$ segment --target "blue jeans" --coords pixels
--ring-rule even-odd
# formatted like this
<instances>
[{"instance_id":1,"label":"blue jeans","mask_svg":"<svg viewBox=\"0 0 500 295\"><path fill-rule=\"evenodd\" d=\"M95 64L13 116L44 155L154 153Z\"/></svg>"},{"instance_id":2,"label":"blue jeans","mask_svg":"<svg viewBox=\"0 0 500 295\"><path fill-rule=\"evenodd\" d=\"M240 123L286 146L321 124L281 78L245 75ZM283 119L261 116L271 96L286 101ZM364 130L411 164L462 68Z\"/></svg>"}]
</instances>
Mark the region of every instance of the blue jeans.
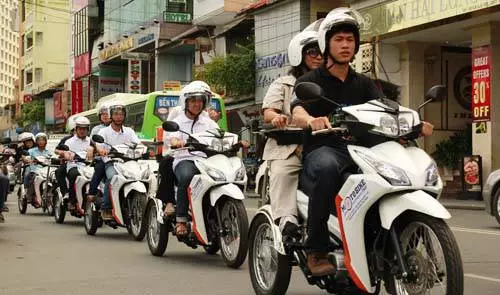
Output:
<instances>
[{"instance_id":1,"label":"blue jeans","mask_svg":"<svg viewBox=\"0 0 500 295\"><path fill-rule=\"evenodd\" d=\"M301 175L301 188L309 197L308 216L307 225L308 237L306 243L306 248L308 252L328 252L330 245L329 231L327 224L331 212L336 215L334 207L335 198L342 185L342 178L344 174L354 164L349 154L345 151L343 151L326 146L322 146L306 154L303 161L303 167Z\"/></svg>"},{"instance_id":2,"label":"blue jeans","mask_svg":"<svg viewBox=\"0 0 500 295\"><path fill-rule=\"evenodd\" d=\"M97 193L98 187L100 183L104 178L106 173L105 170L105 165L103 161L99 158L95 160L94 173L91 180L88 194L91 195L97 195Z\"/></svg>"},{"instance_id":3,"label":"blue jeans","mask_svg":"<svg viewBox=\"0 0 500 295\"><path fill-rule=\"evenodd\" d=\"M177 222L187 222L188 216L188 208L189 204L187 190L194 175L198 174L200 173L193 161L185 160L178 163L175 169L175 175L177 179L178 183L177 197L176 218Z\"/></svg>"},{"instance_id":4,"label":"blue jeans","mask_svg":"<svg viewBox=\"0 0 500 295\"><path fill-rule=\"evenodd\" d=\"M103 201L101 207L101 209L112 209L109 193L109 186L111 182L112 177L117 174L117 172L113 166L113 162L109 162L108 164L107 162L105 166L106 180L103 195Z\"/></svg>"}]
</instances>

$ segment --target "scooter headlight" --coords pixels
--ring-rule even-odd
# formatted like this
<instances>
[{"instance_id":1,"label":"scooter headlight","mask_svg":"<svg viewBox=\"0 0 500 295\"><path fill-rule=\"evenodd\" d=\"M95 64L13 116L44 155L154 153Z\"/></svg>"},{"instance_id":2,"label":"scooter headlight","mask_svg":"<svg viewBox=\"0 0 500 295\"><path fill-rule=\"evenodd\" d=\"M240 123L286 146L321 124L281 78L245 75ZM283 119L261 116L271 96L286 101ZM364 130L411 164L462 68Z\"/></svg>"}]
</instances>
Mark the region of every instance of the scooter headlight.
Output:
<instances>
[{"instance_id":1,"label":"scooter headlight","mask_svg":"<svg viewBox=\"0 0 500 295\"><path fill-rule=\"evenodd\" d=\"M428 186L435 186L437 182L439 177L438 170L436 163L433 160L432 162L425 171L426 179L425 185Z\"/></svg>"},{"instance_id":2,"label":"scooter headlight","mask_svg":"<svg viewBox=\"0 0 500 295\"><path fill-rule=\"evenodd\" d=\"M373 168L385 179L392 185L397 186L410 186L411 182L409 178L406 173L402 169L384 161L377 159L372 156L367 154L360 151L355 151L359 156Z\"/></svg>"},{"instance_id":3,"label":"scooter headlight","mask_svg":"<svg viewBox=\"0 0 500 295\"><path fill-rule=\"evenodd\" d=\"M387 115L385 115L380 118L380 122L378 126L373 127L373 130L388 136L397 136L399 132L398 125L395 117Z\"/></svg>"},{"instance_id":4,"label":"scooter headlight","mask_svg":"<svg viewBox=\"0 0 500 295\"><path fill-rule=\"evenodd\" d=\"M125 178L135 180L140 180L141 178L141 170L139 169L130 169L130 167L126 167L126 166L122 164L117 164L119 165L115 165L116 171L125 177Z\"/></svg>"},{"instance_id":5,"label":"scooter headlight","mask_svg":"<svg viewBox=\"0 0 500 295\"><path fill-rule=\"evenodd\" d=\"M226 179L225 174L220 171L216 169L209 167L206 165L200 162L198 162L203 168L204 171L215 181L226 181Z\"/></svg>"}]
</instances>

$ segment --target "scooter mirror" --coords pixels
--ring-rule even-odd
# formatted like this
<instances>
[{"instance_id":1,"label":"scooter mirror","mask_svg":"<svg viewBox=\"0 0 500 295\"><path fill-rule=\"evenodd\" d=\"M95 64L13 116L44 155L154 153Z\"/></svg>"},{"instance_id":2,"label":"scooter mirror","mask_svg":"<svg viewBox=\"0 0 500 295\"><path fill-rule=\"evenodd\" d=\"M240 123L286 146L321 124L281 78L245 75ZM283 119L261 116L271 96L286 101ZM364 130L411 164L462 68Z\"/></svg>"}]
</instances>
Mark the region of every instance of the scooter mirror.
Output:
<instances>
[{"instance_id":1,"label":"scooter mirror","mask_svg":"<svg viewBox=\"0 0 500 295\"><path fill-rule=\"evenodd\" d=\"M3 145L7 145L11 143L12 141L10 137L4 137L6 138L2 138L1 143Z\"/></svg>"},{"instance_id":2,"label":"scooter mirror","mask_svg":"<svg viewBox=\"0 0 500 295\"><path fill-rule=\"evenodd\" d=\"M92 136L92 140L97 143L104 143L104 138L101 136L96 134Z\"/></svg>"},{"instance_id":3,"label":"scooter mirror","mask_svg":"<svg viewBox=\"0 0 500 295\"><path fill-rule=\"evenodd\" d=\"M299 99L304 101L318 99L323 99L323 89L318 85L314 83L310 82L301 82L296 85L295 90L296 94L298 98Z\"/></svg>"},{"instance_id":4,"label":"scooter mirror","mask_svg":"<svg viewBox=\"0 0 500 295\"><path fill-rule=\"evenodd\" d=\"M174 132L179 131L179 126L176 122L170 121L165 121L164 123L163 121L162 127L165 131L170 132Z\"/></svg>"},{"instance_id":5,"label":"scooter mirror","mask_svg":"<svg viewBox=\"0 0 500 295\"><path fill-rule=\"evenodd\" d=\"M435 85L428 90L425 96L425 100L430 100L434 102L443 101L446 97L447 93L446 88L444 85Z\"/></svg>"}]
</instances>

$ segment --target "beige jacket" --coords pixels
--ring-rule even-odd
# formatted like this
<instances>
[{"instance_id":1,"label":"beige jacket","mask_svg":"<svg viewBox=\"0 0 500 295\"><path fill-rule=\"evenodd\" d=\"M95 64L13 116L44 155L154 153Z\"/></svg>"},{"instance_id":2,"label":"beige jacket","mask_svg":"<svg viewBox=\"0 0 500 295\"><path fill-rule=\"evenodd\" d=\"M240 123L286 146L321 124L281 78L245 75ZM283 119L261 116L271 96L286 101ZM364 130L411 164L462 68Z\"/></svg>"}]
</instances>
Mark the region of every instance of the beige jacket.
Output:
<instances>
[{"instance_id":1,"label":"beige jacket","mask_svg":"<svg viewBox=\"0 0 500 295\"><path fill-rule=\"evenodd\" d=\"M291 112L290 108L294 84L295 84L296 78L291 75L286 75L288 76L281 77L275 80L270 86L263 100L262 108L265 109L270 108L280 110L282 114L288 115L291 119ZM298 145L294 144L290 145L278 145L275 139L269 138L265 146L263 154L263 160L282 160L286 159L297 149Z\"/></svg>"}]
</instances>

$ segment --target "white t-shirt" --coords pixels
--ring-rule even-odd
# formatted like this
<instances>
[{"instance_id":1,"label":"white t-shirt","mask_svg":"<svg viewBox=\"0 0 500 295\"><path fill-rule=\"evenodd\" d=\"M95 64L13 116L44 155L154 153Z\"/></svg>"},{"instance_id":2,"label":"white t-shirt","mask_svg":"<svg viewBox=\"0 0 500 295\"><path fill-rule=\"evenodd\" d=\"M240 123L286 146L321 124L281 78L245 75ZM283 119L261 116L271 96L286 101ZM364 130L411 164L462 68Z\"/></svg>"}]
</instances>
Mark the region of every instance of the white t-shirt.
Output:
<instances>
[{"instance_id":1,"label":"white t-shirt","mask_svg":"<svg viewBox=\"0 0 500 295\"><path fill-rule=\"evenodd\" d=\"M100 130L98 134L104 138L104 142L112 146L123 144L138 143L140 142L137 136L132 128L128 127L122 126L122 130L116 132L110 125Z\"/></svg>"},{"instance_id":2,"label":"white t-shirt","mask_svg":"<svg viewBox=\"0 0 500 295\"><path fill-rule=\"evenodd\" d=\"M89 148L90 144L90 138L88 137L82 139L76 136L74 136L70 138L64 143L69 147L69 150L77 154L80 158L85 159L87 155L87 149ZM69 171L70 169L79 165L84 165L84 163L78 162L71 162L67 164L67 170Z\"/></svg>"},{"instance_id":3,"label":"white t-shirt","mask_svg":"<svg viewBox=\"0 0 500 295\"><path fill-rule=\"evenodd\" d=\"M217 124L207 116L199 115L197 122L187 117L184 112L173 120L175 122L179 125L179 129L187 133L192 134L197 133L204 132L208 130L220 128ZM207 156L202 152L192 152L190 153L186 151L186 155L177 155L173 163L174 170L178 163L183 160L188 160L193 158L197 156ZM168 145L171 138L177 138L182 139L185 143L189 137L185 134L180 132L166 132L166 140L163 142Z\"/></svg>"}]
</instances>

